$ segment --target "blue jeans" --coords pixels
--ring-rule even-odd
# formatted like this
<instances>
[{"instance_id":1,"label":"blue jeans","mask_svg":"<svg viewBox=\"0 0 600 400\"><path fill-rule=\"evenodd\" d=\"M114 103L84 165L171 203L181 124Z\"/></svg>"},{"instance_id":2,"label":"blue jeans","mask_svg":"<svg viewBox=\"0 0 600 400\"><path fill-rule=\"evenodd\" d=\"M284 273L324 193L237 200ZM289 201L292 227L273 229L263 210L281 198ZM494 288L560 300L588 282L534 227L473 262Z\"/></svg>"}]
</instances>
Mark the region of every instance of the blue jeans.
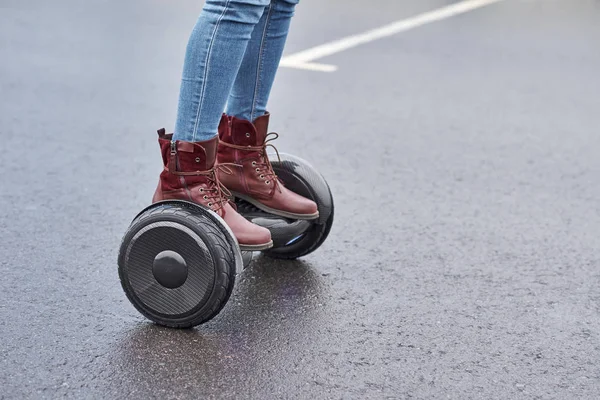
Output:
<instances>
[{"instance_id":1,"label":"blue jeans","mask_svg":"<svg viewBox=\"0 0 600 400\"><path fill-rule=\"evenodd\" d=\"M221 116L226 106L228 114L251 121L265 113L270 92L283 51L294 9L299 0L207 0L190 38L185 58L174 139L186 141L201 141L213 138L216 134Z\"/></svg>"}]
</instances>

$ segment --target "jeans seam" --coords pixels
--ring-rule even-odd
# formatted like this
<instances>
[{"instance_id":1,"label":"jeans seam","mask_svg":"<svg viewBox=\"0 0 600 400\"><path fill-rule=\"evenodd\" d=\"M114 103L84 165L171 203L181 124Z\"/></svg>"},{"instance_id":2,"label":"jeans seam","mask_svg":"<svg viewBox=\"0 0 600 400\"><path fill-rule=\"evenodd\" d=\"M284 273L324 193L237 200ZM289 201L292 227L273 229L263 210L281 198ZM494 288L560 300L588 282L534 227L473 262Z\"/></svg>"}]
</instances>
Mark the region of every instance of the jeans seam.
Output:
<instances>
[{"instance_id":1,"label":"jeans seam","mask_svg":"<svg viewBox=\"0 0 600 400\"><path fill-rule=\"evenodd\" d=\"M198 127L198 123L205 96L206 82L209 70L209 62L212 52L214 41L221 22L229 8L230 0L227 1L220 16L215 25L215 27L211 37L207 54L205 61L205 69L202 82L202 88L195 121L192 136L192 141L196 142L196 136Z\"/></svg>"},{"instance_id":2,"label":"jeans seam","mask_svg":"<svg viewBox=\"0 0 600 400\"><path fill-rule=\"evenodd\" d=\"M260 89L261 85L261 72L263 68L264 62L264 53L266 50L266 39L269 27L270 27L271 17L273 6L272 1L268 7L267 15L265 23L265 26L261 40L261 45L259 51L259 55L257 64L257 68L255 88L253 96L252 106L250 114L250 121L254 120L254 115L256 108L256 104L258 97L258 93Z\"/></svg>"}]
</instances>

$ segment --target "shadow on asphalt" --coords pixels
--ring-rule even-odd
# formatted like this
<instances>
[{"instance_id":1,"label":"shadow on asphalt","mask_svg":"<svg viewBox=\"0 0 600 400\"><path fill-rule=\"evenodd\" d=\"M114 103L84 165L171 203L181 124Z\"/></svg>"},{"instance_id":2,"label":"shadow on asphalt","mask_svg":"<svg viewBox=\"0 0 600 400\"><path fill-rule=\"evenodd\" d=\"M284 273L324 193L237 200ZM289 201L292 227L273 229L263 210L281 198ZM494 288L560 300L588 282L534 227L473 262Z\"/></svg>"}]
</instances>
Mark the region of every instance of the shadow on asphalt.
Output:
<instances>
[{"instance_id":1,"label":"shadow on asphalt","mask_svg":"<svg viewBox=\"0 0 600 400\"><path fill-rule=\"evenodd\" d=\"M177 330L161 327L148 322L142 323L118 342L110 359L111 371L124 380L123 384L131 383L133 391L141 390L159 394L165 387L165 375L176 381L180 379L186 384L199 380L213 383L222 381L225 386L234 373L251 379L252 371L262 371L283 360L288 361L298 355L297 346L311 346L317 329L328 323L324 316L325 300L327 289L322 275L308 263L300 260L286 261L259 256L246 270L237 277L236 287L224 311L212 321L193 329Z\"/></svg>"}]
</instances>

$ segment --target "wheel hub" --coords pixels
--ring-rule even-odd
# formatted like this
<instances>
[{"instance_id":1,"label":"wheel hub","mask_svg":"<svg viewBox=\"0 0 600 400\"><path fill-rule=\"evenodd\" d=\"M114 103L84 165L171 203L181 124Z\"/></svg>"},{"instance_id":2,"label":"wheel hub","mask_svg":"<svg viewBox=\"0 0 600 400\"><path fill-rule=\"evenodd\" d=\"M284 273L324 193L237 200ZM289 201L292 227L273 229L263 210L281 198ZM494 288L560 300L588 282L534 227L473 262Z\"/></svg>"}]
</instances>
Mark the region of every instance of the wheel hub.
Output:
<instances>
[{"instance_id":1,"label":"wheel hub","mask_svg":"<svg viewBox=\"0 0 600 400\"><path fill-rule=\"evenodd\" d=\"M186 261L179 253L169 250L165 250L158 254L154 259L152 271L154 276L158 283L167 288L171 289L175 289L181 286L186 282L188 275L188 269Z\"/></svg>"}]
</instances>

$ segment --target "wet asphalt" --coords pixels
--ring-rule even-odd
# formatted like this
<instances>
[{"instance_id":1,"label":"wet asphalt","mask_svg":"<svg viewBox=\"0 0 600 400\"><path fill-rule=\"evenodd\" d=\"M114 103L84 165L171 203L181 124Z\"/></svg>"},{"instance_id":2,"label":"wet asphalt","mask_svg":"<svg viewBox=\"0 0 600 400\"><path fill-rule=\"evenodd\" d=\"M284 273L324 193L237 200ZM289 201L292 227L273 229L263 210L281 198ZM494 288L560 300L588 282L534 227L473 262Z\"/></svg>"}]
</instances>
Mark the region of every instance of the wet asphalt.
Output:
<instances>
[{"instance_id":1,"label":"wet asphalt","mask_svg":"<svg viewBox=\"0 0 600 400\"><path fill-rule=\"evenodd\" d=\"M198 1L117 0L0 0L0 399L143 399L232 398L597 399L600 395L600 262L598 253L600 178L600 3L592 0L509 0L318 60L340 67L334 74L282 68L271 100L272 129L281 133L278 149L309 159L328 179L336 200L336 221L328 241L317 252L298 261L282 262L260 257L240 277L230 302L216 319L193 330L179 331L154 326L139 315L127 300L118 281L116 259L121 236L136 213L149 203L161 167L154 129L173 126L184 48L201 5ZM302 0L286 50L290 53L446 5L450 1L411 1Z\"/></svg>"}]
</instances>

